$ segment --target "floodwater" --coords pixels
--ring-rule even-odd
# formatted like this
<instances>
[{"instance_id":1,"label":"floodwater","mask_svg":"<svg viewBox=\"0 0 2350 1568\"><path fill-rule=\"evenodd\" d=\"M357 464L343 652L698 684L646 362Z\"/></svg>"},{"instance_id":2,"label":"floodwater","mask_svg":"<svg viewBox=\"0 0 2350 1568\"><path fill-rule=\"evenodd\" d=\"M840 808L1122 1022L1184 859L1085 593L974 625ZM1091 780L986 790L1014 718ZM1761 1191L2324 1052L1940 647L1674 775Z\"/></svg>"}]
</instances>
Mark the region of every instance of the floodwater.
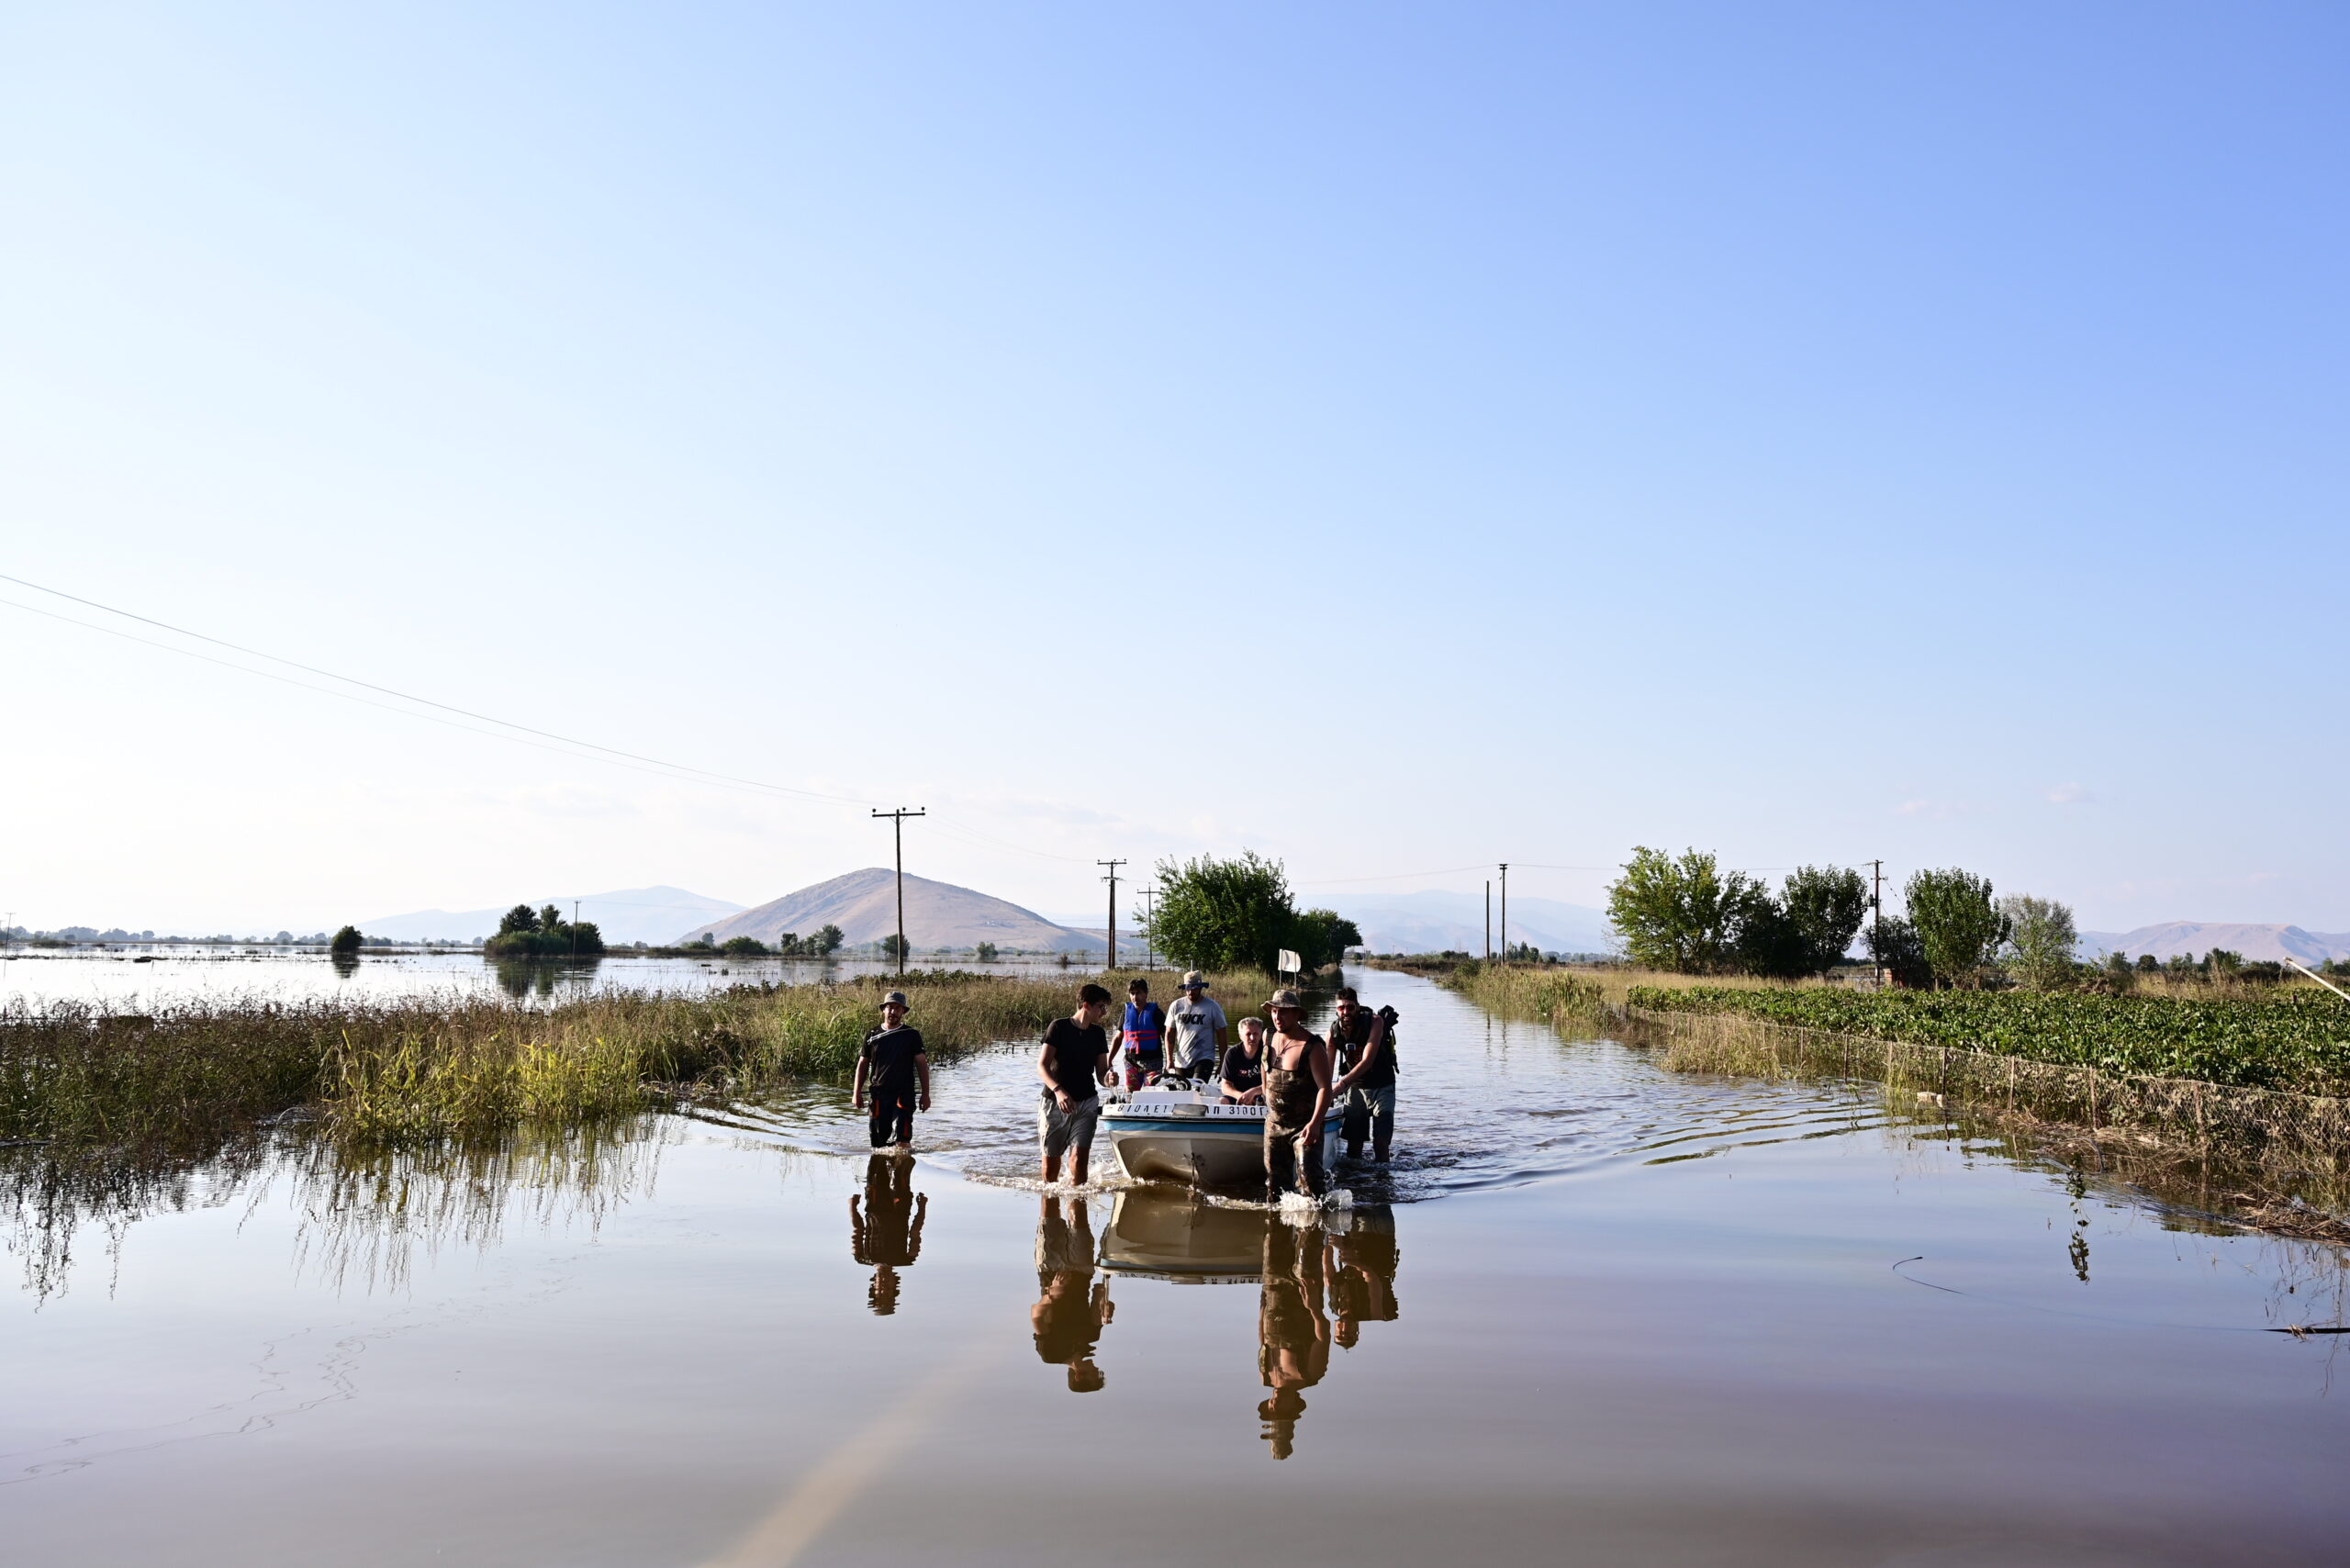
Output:
<instances>
[{"instance_id":1,"label":"floodwater","mask_svg":"<svg viewBox=\"0 0 2350 1568\"><path fill-rule=\"evenodd\" d=\"M16 1002L36 1007L53 1002L96 1002L118 1011L151 1009L178 1002L223 1002L258 998L284 1002L332 998L375 1002L459 996L501 996L533 1003L576 999L599 990L654 991L689 994L742 984L798 984L889 970L893 964L874 958L809 959L638 957L617 953L593 960L490 959L471 951L370 950L339 960L322 952L232 944L128 944L43 949L18 945L0 953L0 1005ZM938 960L941 964L971 971L1053 976L1065 972L1049 961Z\"/></svg>"},{"instance_id":2,"label":"floodwater","mask_svg":"<svg viewBox=\"0 0 2350 1568\"><path fill-rule=\"evenodd\" d=\"M2023 1167L1863 1088L1672 1077L1639 1051L1495 1020L1409 976L1364 974L1365 1000L1400 1007L1406 1096L1393 1173L1341 1172L1354 1203L1312 1220L1147 1187L1045 1200L1028 1170L1033 1081L1010 1051L942 1069L913 1162L871 1161L836 1091L705 1119L669 1115L599 1146L346 1164L294 1145L241 1169L69 1193L20 1181L14 1291L0 1313L0 1535L10 1564L801 1564L1196 1562L1903 1565L1907 1568L2337 1563L2350 1556L2350 1394L2337 1336L2274 1332L2344 1322L2344 1258L2332 1247L2197 1228L2063 1169Z\"/></svg>"}]
</instances>

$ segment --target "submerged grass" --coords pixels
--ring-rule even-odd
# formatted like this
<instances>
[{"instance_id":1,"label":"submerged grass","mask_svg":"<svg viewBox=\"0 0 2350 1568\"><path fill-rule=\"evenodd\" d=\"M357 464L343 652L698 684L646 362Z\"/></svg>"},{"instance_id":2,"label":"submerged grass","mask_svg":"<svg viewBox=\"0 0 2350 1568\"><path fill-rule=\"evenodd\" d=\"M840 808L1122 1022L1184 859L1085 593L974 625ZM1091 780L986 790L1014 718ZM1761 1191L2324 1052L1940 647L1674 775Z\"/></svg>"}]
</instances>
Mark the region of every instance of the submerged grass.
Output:
<instances>
[{"instance_id":1,"label":"submerged grass","mask_svg":"<svg viewBox=\"0 0 2350 1568\"><path fill-rule=\"evenodd\" d=\"M1123 991L1126 974L1029 979L934 970L815 986L755 986L698 995L611 991L543 1008L478 998L367 1003L333 1001L185 1002L141 1014L115 1014L84 1003L0 1007L0 1141L198 1148L270 1117L307 1110L347 1135L390 1140L493 1133L518 1126L556 1126L632 1114L677 1097L749 1095L790 1081L847 1074L885 990L905 988L933 1058L945 1058L1003 1040L1030 1037L1072 1007L1074 988L1092 978ZM1219 992L1249 1006L1261 977L1219 975Z\"/></svg>"}]
</instances>

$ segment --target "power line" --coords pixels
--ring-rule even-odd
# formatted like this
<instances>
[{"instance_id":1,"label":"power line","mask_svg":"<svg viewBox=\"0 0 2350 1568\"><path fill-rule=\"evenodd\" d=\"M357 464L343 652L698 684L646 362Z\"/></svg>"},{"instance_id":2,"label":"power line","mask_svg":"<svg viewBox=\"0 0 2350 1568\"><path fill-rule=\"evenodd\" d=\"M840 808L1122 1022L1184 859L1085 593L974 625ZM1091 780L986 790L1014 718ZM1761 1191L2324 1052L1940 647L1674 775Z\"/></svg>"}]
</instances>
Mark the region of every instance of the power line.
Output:
<instances>
[{"instance_id":1,"label":"power line","mask_svg":"<svg viewBox=\"0 0 2350 1568\"><path fill-rule=\"evenodd\" d=\"M733 776L590 742L471 711L240 644L1 573L0 579L179 635L412 703L571 746L686 775L757 790L845 804L871 805L868 801ZM0 599L1 604L251 674L354 700L365 700L259 670L9 600Z\"/></svg>"}]
</instances>

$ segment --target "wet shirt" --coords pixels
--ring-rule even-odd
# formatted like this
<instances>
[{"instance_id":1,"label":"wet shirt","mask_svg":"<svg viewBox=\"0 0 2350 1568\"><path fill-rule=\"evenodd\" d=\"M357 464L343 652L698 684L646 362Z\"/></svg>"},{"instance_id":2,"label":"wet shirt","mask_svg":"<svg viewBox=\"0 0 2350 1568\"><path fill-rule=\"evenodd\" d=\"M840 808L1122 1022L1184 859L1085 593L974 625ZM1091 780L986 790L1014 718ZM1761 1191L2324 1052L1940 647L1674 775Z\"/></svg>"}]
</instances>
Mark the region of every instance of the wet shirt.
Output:
<instances>
[{"instance_id":1,"label":"wet shirt","mask_svg":"<svg viewBox=\"0 0 2350 1568\"><path fill-rule=\"evenodd\" d=\"M911 1088L916 1081L915 1058L925 1051L922 1035L912 1026L902 1025L874 1030L866 1037L860 1055L868 1065L868 1082L875 1090Z\"/></svg>"},{"instance_id":2,"label":"wet shirt","mask_svg":"<svg viewBox=\"0 0 2350 1568\"><path fill-rule=\"evenodd\" d=\"M1195 1003L1186 995L1179 998L1167 1012L1167 1030L1176 1062L1214 1061L1216 1052L1216 1031L1226 1026L1226 1016L1215 999L1204 996Z\"/></svg>"},{"instance_id":3,"label":"wet shirt","mask_svg":"<svg viewBox=\"0 0 2350 1568\"><path fill-rule=\"evenodd\" d=\"M1123 1036L1125 1050L1134 1055L1158 1057L1162 1053L1166 1014L1157 1002L1146 1002L1139 1006L1130 1002L1125 1007Z\"/></svg>"},{"instance_id":4,"label":"wet shirt","mask_svg":"<svg viewBox=\"0 0 2350 1568\"><path fill-rule=\"evenodd\" d=\"M1055 1087L1080 1103L1096 1096L1095 1064L1109 1051L1105 1032L1100 1025L1080 1025L1071 1017L1058 1018L1044 1031L1043 1043L1048 1049L1046 1070Z\"/></svg>"},{"instance_id":5,"label":"wet shirt","mask_svg":"<svg viewBox=\"0 0 2350 1568\"><path fill-rule=\"evenodd\" d=\"M1376 1025L1375 1014L1366 1010L1358 1010L1352 1028L1335 1017L1331 1023L1331 1042L1337 1054L1337 1073L1342 1078L1361 1059ZM1357 1081L1357 1087L1374 1089L1393 1085L1396 1081L1394 1036L1392 1028L1380 1048L1377 1058Z\"/></svg>"}]
</instances>

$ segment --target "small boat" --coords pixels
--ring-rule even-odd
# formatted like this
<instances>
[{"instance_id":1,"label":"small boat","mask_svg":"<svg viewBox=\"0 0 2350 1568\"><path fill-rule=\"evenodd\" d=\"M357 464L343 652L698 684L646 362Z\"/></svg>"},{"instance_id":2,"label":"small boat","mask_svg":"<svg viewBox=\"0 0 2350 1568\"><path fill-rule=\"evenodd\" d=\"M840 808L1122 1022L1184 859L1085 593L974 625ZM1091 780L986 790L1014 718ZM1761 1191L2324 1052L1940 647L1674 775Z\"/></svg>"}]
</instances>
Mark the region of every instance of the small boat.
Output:
<instances>
[{"instance_id":1,"label":"small boat","mask_svg":"<svg viewBox=\"0 0 2350 1568\"><path fill-rule=\"evenodd\" d=\"M1158 1187L1124 1189L1115 1194L1111 1221L1101 1240L1101 1264L1114 1272L1184 1283L1259 1283L1269 1212L1257 1208L1214 1206Z\"/></svg>"},{"instance_id":2,"label":"small boat","mask_svg":"<svg viewBox=\"0 0 2350 1568\"><path fill-rule=\"evenodd\" d=\"M1225 1104L1217 1091L1171 1084L1144 1089L1102 1107L1101 1124L1125 1172L1136 1180L1177 1182L1203 1188L1262 1186L1264 1168L1264 1126L1268 1113L1262 1104ZM1325 1157L1336 1147L1341 1113L1335 1100L1323 1124Z\"/></svg>"}]
</instances>

